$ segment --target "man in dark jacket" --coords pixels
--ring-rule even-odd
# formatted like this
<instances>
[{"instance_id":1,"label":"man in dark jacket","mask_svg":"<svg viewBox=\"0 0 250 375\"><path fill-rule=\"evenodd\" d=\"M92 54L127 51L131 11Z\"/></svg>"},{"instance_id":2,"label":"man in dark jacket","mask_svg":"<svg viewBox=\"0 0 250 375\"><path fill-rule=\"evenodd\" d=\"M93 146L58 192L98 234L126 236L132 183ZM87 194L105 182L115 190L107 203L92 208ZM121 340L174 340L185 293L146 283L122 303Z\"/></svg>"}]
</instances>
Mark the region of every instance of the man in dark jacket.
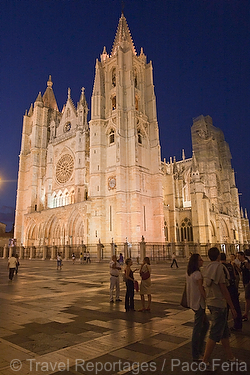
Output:
<instances>
[{"instance_id":1,"label":"man in dark jacket","mask_svg":"<svg viewBox=\"0 0 250 375\"><path fill-rule=\"evenodd\" d=\"M243 322L244 321L248 321L248 315L250 308L250 260L246 257L244 253L240 251L237 255L238 255L238 259L240 260L241 264L240 263L240 268L242 275L242 279L245 290L245 311L242 317Z\"/></svg>"},{"instance_id":2,"label":"man in dark jacket","mask_svg":"<svg viewBox=\"0 0 250 375\"><path fill-rule=\"evenodd\" d=\"M234 306L237 313L237 317L234 319L234 323L233 327L230 327L231 331L241 331L242 329L242 315L239 300L238 290L236 286L236 277L233 265L230 263L226 261L226 255L225 253L221 253L221 262L225 268L224 269L225 276L228 290L232 301ZM228 312L229 310L229 305L228 307Z\"/></svg>"}]
</instances>

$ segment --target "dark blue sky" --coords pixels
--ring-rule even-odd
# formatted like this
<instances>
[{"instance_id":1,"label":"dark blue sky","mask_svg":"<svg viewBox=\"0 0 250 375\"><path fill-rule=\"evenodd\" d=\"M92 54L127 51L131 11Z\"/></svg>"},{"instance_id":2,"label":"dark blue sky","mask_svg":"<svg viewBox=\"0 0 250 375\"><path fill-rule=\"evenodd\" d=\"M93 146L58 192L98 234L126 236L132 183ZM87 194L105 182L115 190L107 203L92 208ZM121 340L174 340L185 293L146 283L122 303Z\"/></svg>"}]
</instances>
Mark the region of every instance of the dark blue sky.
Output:
<instances>
[{"instance_id":1,"label":"dark blue sky","mask_svg":"<svg viewBox=\"0 0 250 375\"><path fill-rule=\"evenodd\" d=\"M250 81L250 1L243 0L125 0L124 12L138 53L142 46L148 60L153 62L155 91L156 94L162 156L169 160L169 156L176 156L177 160L181 159L181 149L185 149L186 157L191 157L191 133L192 119L202 114L211 116L215 126L221 128L230 147L232 156L232 165L235 170L241 205L250 212L250 180L249 176L250 154L249 150L250 130ZM0 10L0 122L1 126L0 147L0 176L2 180L0 187L0 221L8 224L10 230L12 220L11 213L15 207L16 185L22 126L22 117L25 112L36 99L39 91L44 93L48 76L52 75L54 93L60 110L67 99L67 88L71 88L72 99L76 104L79 99L82 85L86 88L86 95L89 106L94 76L95 60L100 57L104 44L110 54L121 12L121 0L2 0Z\"/></svg>"}]
</instances>

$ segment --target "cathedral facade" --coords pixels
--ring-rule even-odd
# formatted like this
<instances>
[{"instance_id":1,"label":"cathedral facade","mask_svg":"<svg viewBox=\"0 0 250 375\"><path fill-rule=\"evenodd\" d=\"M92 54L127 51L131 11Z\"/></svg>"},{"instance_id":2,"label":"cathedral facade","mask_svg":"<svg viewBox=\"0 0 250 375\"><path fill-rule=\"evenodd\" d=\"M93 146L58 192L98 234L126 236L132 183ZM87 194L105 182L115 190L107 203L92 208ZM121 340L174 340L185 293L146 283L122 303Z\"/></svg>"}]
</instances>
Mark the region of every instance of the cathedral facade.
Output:
<instances>
[{"instance_id":1,"label":"cathedral facade","mask_svg":"<svg viewBox=\"0 0 250 375\"><path fill-rule=\"evenodd\" d=\"M77 106L73 103L69 88L67 102L60 113L54 94L50 76L44 94L39 93L36 100L24 117L19 169L15 225L15 237L19 246L56 246L104 243L139 243L142 238L151 243L226 243L241 245L249 243L249 226L247 215L240 210L238 194L231 162L230 150L221 131L212 124L210 116L195 118L192 129L193 156L187 160L183 152L182 160L161 161L161 155L152 66L142 50L137 55L126 20L122 13L118 26L112 50L109 55L104 47L100 60L96 61L95 76L91 104L91 120L87 122L88 108L83 88Z\"/></svg>"}]
</instances>

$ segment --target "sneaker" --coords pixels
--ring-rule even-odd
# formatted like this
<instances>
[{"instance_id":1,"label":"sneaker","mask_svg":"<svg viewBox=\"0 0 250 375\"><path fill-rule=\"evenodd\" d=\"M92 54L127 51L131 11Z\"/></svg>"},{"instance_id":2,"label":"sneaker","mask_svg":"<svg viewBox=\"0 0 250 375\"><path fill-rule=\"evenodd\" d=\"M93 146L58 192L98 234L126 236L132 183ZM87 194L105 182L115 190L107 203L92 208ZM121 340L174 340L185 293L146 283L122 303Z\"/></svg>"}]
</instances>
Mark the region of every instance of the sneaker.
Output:
<instances>
[{"instance_id":1,"label":"sneaker","mask_svg":"<svg viewBox=\"0 0 250 375\"><path fill-rule=\"evenodd\" d=\"M121 302L123 301L119 298L120 299L116 299L116 302Z\"/></svg>"},{"instance_id":2,"label":"sneaker","mask_svg":"<svg viewBox=\"0 0 250 375\"><path fill-rule=\"evenodd\" d=\"M242 316L242 321L246 322L247 320L248 322L248 317L245 315Z\"/></svg>"},{"instance_id":3,"label":"sneaker","mask_svg":"<svg viewBox=\"0 0 250 375\"><path fill-rule=\"evenodd\" d=\"M110 300L110 303L114 303L114 300Z\"/></svg>"}]
</instances>

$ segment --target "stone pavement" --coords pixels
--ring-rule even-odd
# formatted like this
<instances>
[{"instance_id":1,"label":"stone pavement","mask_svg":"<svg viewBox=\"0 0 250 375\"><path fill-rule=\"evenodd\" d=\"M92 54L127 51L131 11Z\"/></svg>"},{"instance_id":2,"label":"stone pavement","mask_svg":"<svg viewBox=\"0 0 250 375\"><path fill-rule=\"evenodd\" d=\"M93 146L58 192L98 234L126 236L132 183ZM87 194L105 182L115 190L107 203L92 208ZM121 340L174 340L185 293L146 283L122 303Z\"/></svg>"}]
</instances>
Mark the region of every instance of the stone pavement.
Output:
<instances>
[{"instance_id":1,"label":"stone pavement","mask_svg":"<svg viewBox=\"0 0 250 375\"><path fill-rule=\"evenodd\" d=\"M193 312L178 305L183 288L186 264L182 263L178 269L170 269L170 263L152 265L152 313L125 312L124 307L125 286L121 280L121 303L109 304L109 268L108 263L74 264L70 261L64 262L62 270L56 271L56 261L22 260L18 275L14 277L13 282L8 281L7 261L0 259L0 266L0 375L21 374L65 374L69 375L78 374L110 374L142 374L146 375L159 374L188 374L201 373L195 366L191 368L191 339L193 320ZM250 373L250 322L245 322L242 333L232 334L231 343L236 357L244 361L245 365L226 370L218 367L216 374ZM218 344L213 354L220 364L226 360L222 347ZM138 293L136 293L135 302L137 311L141 306ZM243 302L243 292L241 288L241 299Z\"/></svg>"}]
</instances>

